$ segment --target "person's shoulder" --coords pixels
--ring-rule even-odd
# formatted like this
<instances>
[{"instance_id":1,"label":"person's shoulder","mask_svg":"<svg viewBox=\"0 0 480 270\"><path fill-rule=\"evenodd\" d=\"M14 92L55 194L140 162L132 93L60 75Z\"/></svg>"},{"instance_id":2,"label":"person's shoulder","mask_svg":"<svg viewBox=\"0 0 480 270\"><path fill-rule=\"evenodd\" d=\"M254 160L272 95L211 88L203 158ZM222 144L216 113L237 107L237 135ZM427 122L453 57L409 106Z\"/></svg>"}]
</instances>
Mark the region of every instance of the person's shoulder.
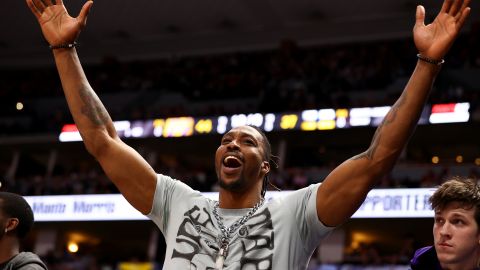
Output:
<instances>
[{"instance_id":1,"label":"person's shoulder","mask_svg":"<svg viewBox=\"0 0 480 270\"><path fill-rule=\"evenodd\" d=\"M12 260L13 268L11 269L16 270L47 270L47 269L46 265L42 262L38 255L34 253L28 252L21 252Z\"/></svg>"},{"instance_id":2,"label":"person's shoulder","mask_svg":"<svg viewBox=\"0 0 480 270\"><path fill-rule=\"evenodd\" d=\"M32 262L33 263L29 263L18 268L14 268L14 270L47 270L46 266L44 264L40 264Z\"/></svg>"},{"instance_id":3,"label":"person's shoulder","mask_svg":"<svg viewBox=\"0 0 480 270\"><path fill-rule=\"evenodd\" d=\"M420 248L416 250L414 255L412 256L415 258L423 256L436 254L435 249L433 246L429 246L421 248Z\"/></svg>"},{"instance_id":4,"label":"person's shoulder","mask_svg":"<svg viewBox=\"0 0 480 270\"><path fill-rule=\"evenodd\" d=\"M317 191L320 184L321 183L315 183L317 184L312 184L302 188L295 190L289 191L284 197L288 198L289 197L301 197L306 195L309 196L313 193L314 194L316 194Z\"/></svg>"},{"instance_id":5,"label":"person's shoulder","mask_svg":"<svg viewBox=\"0 0 480 270\"><path fill-rule=\"evenodd\" d=\"M317 184L313 184L303 188L296 190L276 191L270 192L272 193L267 193L266 197L269 208L273 208L278 207L283 208L287 205L292 207L297 208L298 204L305 204L312 195L315 196L319 185L317 182Z\"/></svg>"},{"instance_id":6,"label":"person's shoulder","mask_svg":"<svg viewBox=\"0 0 480 270\"><path fill-rule=\"evenodd\" d=\"M435 249L433 246L428 246L419 249L415 251L414 255L410 262L410 265L413 270L420 269L440 269Z\"/></svg>"}]
</instances>

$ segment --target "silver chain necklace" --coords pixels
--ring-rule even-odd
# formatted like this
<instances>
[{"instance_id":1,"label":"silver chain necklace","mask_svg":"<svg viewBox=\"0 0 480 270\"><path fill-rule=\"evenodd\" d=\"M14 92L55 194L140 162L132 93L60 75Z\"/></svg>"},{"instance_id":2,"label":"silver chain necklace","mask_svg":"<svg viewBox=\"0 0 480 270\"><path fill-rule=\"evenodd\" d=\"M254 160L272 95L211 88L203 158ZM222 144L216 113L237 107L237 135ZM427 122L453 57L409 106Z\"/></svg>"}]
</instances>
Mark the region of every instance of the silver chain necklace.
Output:
<instances>
[{"instance_id":1,"label":"silver chain necklace","mask_svg":"<svg viewBox=\"0 0 480 270\"><path fill-rule=\"evenodd\" d=\"M230 226L227 229L224 225L222 219L218 213L219 203L218 201L215 202L213 210L213 214L216 220L221 232L219 244L219 251L217 256L215 266L216 264L216 269L222 270L223 268L224 262L227 255L228 250L232 233L236 231L239 227L246 223L258 209L262 206L264 202L264 198L261 198L261 200L245 215L241 218L236 221Z\"/></svg>"}]
</instances>

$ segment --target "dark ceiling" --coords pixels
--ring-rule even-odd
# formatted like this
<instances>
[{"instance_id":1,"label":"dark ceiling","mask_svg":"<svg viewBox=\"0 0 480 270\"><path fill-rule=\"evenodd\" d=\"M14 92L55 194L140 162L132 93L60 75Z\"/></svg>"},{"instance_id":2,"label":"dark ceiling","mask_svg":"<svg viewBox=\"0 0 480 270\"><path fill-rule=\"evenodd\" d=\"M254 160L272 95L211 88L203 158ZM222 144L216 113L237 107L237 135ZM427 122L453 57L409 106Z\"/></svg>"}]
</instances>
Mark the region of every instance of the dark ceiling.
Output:
<instances>
[{"instance_id":1,"label":"dark ceiling","mask_svg":"<svg viewBox=\"0 0 480 270\"><path fill-rule=\"evenodd\" d=\"M201 1L189 0L178 1L172 0L114 0L95 0L87 25L79 40L81 46L79 50L82 60L92 62L99 61L104 55L112 55L122 60L141 59L174 55L197 54L269 48L275 48L279 41L285 38L295 39L300 45L313 45L410 36L414 20L415 6L422 3L427 9L427 18L431 18L439 11L442 0L426 0L415 2L411 0L386 1L376 0L343 0L329 1L297 0L293 1L281 0L205 0ZM42 37L35 19L23 0L5 0L2 4L2 15L0 19L0 66L8 67L52 64L51 55ZM77 14L84 0L63 0L71 14ZM478 18L480 8L479 1L472 1L472 12L469 24Z\"/></svg>"}]
</instances>

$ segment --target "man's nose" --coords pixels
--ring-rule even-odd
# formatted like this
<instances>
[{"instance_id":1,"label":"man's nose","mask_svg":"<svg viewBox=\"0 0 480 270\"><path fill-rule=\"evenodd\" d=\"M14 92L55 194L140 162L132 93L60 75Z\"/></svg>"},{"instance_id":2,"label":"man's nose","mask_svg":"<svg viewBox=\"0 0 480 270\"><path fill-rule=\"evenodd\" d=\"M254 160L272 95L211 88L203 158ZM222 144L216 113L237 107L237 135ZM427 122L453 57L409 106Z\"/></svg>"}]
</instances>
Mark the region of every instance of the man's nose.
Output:
<instances>
[{"instance_id":1,"label":"man's nose","mask_svg":"<svg viewBox=\"0 0 480 270\"><path fill-rule=\"evenodd\" d=\"M440 230L440 234L443 236L449 236L450 234L451 224L448 222L444 223Z\"/></svg>"},{"instance_id":2,"label":"man's nose","mask_svg":"<svg viewBox=\"0 0 480 270\"><path fill-rule=\"evenodd\" d=\"M232 140L228 143L227 148L227 149L231 149L229 150L235 149L239 149L239 145L237 140Z\"/></svg>"}]
</instances>

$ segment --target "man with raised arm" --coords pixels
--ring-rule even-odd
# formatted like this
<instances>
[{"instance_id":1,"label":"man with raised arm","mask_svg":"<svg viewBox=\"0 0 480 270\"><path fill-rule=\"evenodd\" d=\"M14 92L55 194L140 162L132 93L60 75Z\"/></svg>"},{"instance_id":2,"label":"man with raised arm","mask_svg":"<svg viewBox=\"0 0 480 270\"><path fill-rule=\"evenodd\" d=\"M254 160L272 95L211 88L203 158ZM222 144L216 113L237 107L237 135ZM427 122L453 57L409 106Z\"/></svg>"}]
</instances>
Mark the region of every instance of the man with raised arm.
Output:
<instances>
[{"instance_id":1,"label":"man with raised arm","mask_svg":"<svg viewBox=\"0 0 480 270\"><path fill-rule=\"evenodd\" d=\"M424 25L425 9L418 5L416 12L416 21L413 31L414 41L419 54L416 67L402 94L378 128L368 150L342 163L327 176L321 185L317 184L295 191L284 197L265 202L264 197L270 165L271 150L268 140L260 130L251 126L236 127L226 133L223 137L215 155L215 166L220 188L218 202L207 199L181 182L157 173L137 152L120 140L106 110L89 84L80 63L75 47L75 42L86 23L87 15L93 4L90 0L83 7L78 17L74 18L68 14L61 0L27 0L28 5L40 24L42 31L52 50L65 94L70 110L88 151L97 159L108 176L132 205L155 222L165 237L167 245L164 264L165 269L305 269L312 254L322 238L335 227L346 221L359 207L377 180L390 171L414 130L435 78L443 63L443 58L456 38L470 11L469 0L446 0L434 21L429 25Z\"/></svg>"}]
</instances>

